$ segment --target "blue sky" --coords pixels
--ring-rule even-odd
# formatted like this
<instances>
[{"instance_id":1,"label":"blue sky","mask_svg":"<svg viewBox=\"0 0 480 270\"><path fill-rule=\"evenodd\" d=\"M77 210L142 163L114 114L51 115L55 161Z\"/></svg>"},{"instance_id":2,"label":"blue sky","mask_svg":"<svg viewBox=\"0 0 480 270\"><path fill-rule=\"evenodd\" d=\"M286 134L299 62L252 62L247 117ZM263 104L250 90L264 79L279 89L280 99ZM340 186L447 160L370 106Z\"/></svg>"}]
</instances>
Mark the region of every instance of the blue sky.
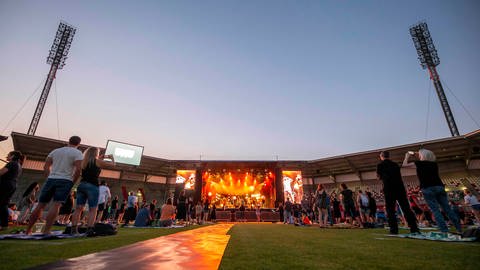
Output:
<instances>
[{"instance_id":1,"label":"blue sky","mask_svg":"<svg viewBox=\"0 0 480 270\"><path fill-rule=\"evenodd\" d=\"M456 98L461 101L476 121L480 122L480 92L478 88L480 53L480 2L476 1L138 1L0 1L0 108L0 132L6 136L12 131L27 132L41 89L30 100L10 125L6 125L46 77L49 67L45 62L60 19L78 28L64 69L59 71L40 122L36 135L64 139L74 134L81 136L85 144L103 146L111 139L145 146L145 154L170 159L231 159L267 160L278 159L313 159L433 139L448 137L450 133L433 86L426 71L421 69L408 29L420 20L427 21L441 61L438 69L461 135L480 128L468 115ZM11 142L1 142L0 151L10 150Z\"/></svg>"}]
</instances>

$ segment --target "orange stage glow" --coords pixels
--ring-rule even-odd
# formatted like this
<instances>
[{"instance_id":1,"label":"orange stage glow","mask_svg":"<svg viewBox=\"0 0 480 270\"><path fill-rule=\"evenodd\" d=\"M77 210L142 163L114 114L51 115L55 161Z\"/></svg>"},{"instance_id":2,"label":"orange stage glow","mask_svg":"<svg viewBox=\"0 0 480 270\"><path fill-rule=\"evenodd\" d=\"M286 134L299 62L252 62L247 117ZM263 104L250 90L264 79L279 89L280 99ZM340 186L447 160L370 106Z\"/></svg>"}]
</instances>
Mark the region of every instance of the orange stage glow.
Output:
<instances>
[{"instance_id":1,"label":"orange stage glow","mask_svg":"<svg viewBox=\"0 0 480 270\"><path fill-rule=\"evenodd\" d=\"M274 175L270 172L255 174L250 174L247 172L235 171L233 172L204 174L203 183L204 183L202 193L204 198L211 198L211 203L215 204L220 207L224 205L228 207L239 207L242 203L246 205L250 205L253 203L260 205L262 207L273 207L274 201Z\"/></svg>"}]
</instances>

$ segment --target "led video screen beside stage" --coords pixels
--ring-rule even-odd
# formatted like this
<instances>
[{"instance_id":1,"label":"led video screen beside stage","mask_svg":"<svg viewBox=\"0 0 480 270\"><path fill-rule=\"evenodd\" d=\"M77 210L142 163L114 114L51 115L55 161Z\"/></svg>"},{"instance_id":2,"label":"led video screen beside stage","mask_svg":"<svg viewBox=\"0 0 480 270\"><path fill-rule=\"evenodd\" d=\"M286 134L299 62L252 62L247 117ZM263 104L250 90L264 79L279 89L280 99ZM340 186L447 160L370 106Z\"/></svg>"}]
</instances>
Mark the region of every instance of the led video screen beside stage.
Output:
<instances>
[{"instance_id":1,"label":"led video screen beside stage","mask_svg":"<svg viewBox=\"0 0 480 270\"><path fill-rule=\"evenodd\" d=\"M113 155L116 163L129 164L127 165L139 166L140 164L143 153L144 147L125 143L123 143L111 140L108 140L106 148L105 155Z\"/></svg>"},{"instance_id":2,"label":"led video screen beside stage","mask_svg":"<svg viewBox=\"0 0 480 270\"><path fill-rule=\"evenodd\" d=\"M184 183L184 189L189 190L190 190L194 189L195 185L196 177L196 171L194 170L177 170L177 174L176 181L177 184Z\"/></svg>"},{"instance_id":3,"label":"led video screen beside stage","mask_svg":"<svg viewBox=\"0 0 480 270\"><path fill-rule=\"evenodd\" d=\"M286 201L288 197L292 203L300 203L303 198L303 185L301 171L282 171L282 178L284 190L284 195L285 201Z\"/></svg>"}]
</instances>

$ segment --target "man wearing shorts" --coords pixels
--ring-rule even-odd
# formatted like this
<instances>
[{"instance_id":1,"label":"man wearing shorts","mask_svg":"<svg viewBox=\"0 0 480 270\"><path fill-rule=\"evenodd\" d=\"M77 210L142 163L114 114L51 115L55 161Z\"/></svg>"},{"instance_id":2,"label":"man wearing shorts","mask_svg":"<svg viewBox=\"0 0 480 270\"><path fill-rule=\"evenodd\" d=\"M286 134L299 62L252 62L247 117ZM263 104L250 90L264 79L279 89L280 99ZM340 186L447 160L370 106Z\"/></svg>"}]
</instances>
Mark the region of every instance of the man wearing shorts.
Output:
<instances>
[{"instance_id":1,"label":"man wearing shorts","mask_svg":"<svg viewBox=\"0 0 480 270\"><path fill-rule=\"evenodd\" d=\"M72 186L78 181L81 170L81 164L83 157L82 152L77 149L80 144L81 138L77 136L72 136L67 146L53 150L47 157L44 167L44 174L48 177L42 188L39 199L38 205L30 216L29 223L27 227L26 234L31 234L33 226L41 214L48 203L53 199L54 203L50 208L47 215L45 227L43 231L44 234L50 234L50 230L53 223L56 219L60 208L63 202L65 202L70 193Z\"/></svg>"}]
</instances>

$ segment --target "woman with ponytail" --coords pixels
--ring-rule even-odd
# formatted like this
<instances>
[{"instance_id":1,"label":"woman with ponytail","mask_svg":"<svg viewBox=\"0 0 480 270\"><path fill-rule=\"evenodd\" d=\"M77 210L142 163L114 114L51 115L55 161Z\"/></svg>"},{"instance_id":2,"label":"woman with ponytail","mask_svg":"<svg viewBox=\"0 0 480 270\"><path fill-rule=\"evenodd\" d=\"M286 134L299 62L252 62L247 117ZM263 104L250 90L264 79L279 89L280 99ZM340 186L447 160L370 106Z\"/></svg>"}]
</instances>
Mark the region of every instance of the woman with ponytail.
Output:
<instances>
[{"instance_id":1,"label":"woman with ponytail","mask_svg":"<svg viewBox=\"0 0 480 270\"><path fill-rule=\"evenodd\" d=\"M102 168L115 166L113 155L103 156L104 155L99 156L99 149L95 147L90 147L85 151L81 166L82 171L81 182L77 189L76 208L72 218L72 223L71 234L78 234L78 222L88 200L89 209L87 223L87 236L94 236L94 227L99 197L99 176ZM103 161L104 157L112 160L112 162Z\"/></svg>"}]
</instances>

